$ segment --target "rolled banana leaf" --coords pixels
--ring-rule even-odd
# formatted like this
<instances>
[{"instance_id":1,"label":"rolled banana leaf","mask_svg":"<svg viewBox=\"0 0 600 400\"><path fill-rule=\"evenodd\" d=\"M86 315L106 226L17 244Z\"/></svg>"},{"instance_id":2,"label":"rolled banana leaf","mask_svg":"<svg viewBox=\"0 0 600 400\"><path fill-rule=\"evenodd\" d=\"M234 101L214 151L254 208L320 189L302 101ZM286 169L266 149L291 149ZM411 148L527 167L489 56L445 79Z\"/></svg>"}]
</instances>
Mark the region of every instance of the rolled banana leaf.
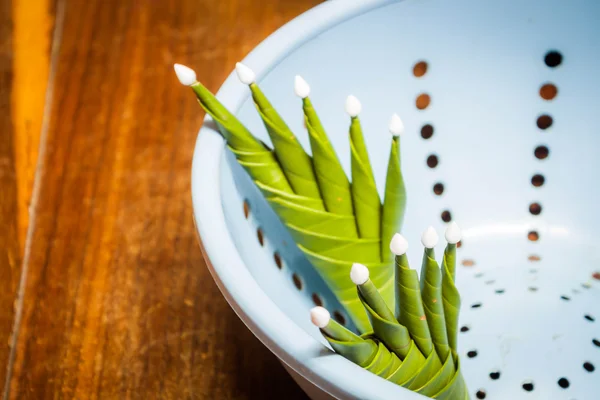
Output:
<instances>
[{"instance_id":1,"label":"rolled banana leaf","mask_svg":"<svg viewBox=\"0 0 600 400\"><path fill-rule=\"evenodd\" d=\"M456 354L451 354L443 365L438 362L434 351L426 361L412 340L406 357L403 361L393 352L389 350L376 334L356 335L332 320L327 327L321 329L322 334L336 352L349 360L371 372L385 379L429 397L450 400L457 400L469 399L465 384L460 371L454 372L454 363L458 361Z\"/></svg>"},{"instance_id":2,"label":"rolled banana leaf","mask_svg":"<svg viewBox=\"0 0 600 400\"><path fill-rule=\"evenodd\" d=\"M321 274L325 279L330 288L336 295L351 317L360 332L369 332L371 328L367 314L360 300L356 294L356 288L348 277L352 266L353 262L341 261L334 259L325 257L306 248L302 245L298 244L299 248L307 257L309 261ZM369 269L371 273L371 279L379 288L382 297L389 307L393 307L394 298L393 271L388 264L382 263L365 264Z\"/></svg>"},{"instance_id":3,"label":"rolled banana leaf","mask_svg":"<svg viewBox=\"0 0 600 400\"><path fill-rule=\"evenodd\" d=\"M354 216L350 184L335 151L332 146L308 97L303 99L303 109L305 116L305 120L311 144L313 162L322 197L327 211L338 214ZM352 231L346 233L350 236L359 237L356 228Z\"/></svg>"},{"instance_id":4,"label":"rolled banana leaf","mask_svg":"<svg viewBox=\"0 0 600 400\"><path fill-rule=\"evenodd\" d=\"M287 193L292 193L293 191L274 153L252 135L243 124L220 103L213 94L200 83L196 82L191 87L203 109L211 116L231 149L235 149L235 156L254 179L262 182L272 188Z\"/></svg>"},{"instance_id":5,"label":"rolled banana leaf","mask_svg":"<svg viewBox=\"0 0 600 400\"><path fill-rule=\"evenodd\" d=\"M407 196L401 169L400 152L400 136L393 136L392 143L388 165L386 180L384 202L382 210L381 231L381 260L386 261L393 262L393 256L388 247L390 241L394 234L401 231L406 205L406 200Z\"/></svg>"},{"instance_id":6,"label":"rolled banana leaf","mask_svg":"<svg viewBox=\"0 0 600 400\"><path fill-rule=\"evenodd\" d=\"M449 359L450 350L442 301L441 284L442 279L440 269L435 259L434 250L429 248L425 248L423 256L422 266L420 280L422 300L427 322L429 327L436 352L441 360ZM451 371L454 372L454 367Z\"/></svg>"},{"instance_id":7,"label":"rolled banana leaf","mask_svg":"<svg viewBox=\"0 0 600 400\"><path fill-rule=\"evenodd\" d=\"M352 196L352 200L357 221L359 236L363 238L379 238L381 234L381 201L378 193L374 176L365 143L359 118L357 117L351 117L350 134L351 163L352 177L352 184L351 188Z\"/></svg>"},{"instance_id":8,"label":"rolled banana leaf","mask_svg":"<svg viewBox=\"0 0 600 400\"><path fill-rule=\"evenodd\" d=\"M456 262L456 245L448 243L445 250L442 265L442 299L447 333L449 345L452 350L457 352L457 344L458 322L461 301L459 292L455 284Z\"/></svg>"},{"instance_id":9,"label":"rolled banana leaf","mask_svg":"<svg viewBox=\"0 0 600 400\"><path fill-rule=\"evenodd\" d=\"M375 335L393 352L403 360L406 358L411 347L412 341L408 329L397 321L392 312L372 281L369 279L363 284L357 286L358 296L367 313ZM426 360L419 351L423 363Z\"/></svg>"},{"instance_id":10,"label":"rolled banana leaf","mask_svg":"<svg viewBox=\"0 0 600 400\"><path fill-rule=\"evenodd\" d=\"M253 99L258 112L263 121L273 144L277 158L283 170L295 193L303 196L320 199L321 195L313 168L313 164L310 157L301 146L296 137L277 112L255 82L250 87Z\"/></svg>"},{"instance_id":11,"label":"rolled banana leaf","mask_svg":"<svg viewBox=\"0 0 600 400\"><path fill-rule=\"evenodd\" d=\"M274 144L277 155L257 139L199 83L192 86L203 108L214 118L221 133L238 161L248 173L273 209L289 230L297 244L345 308L348 315L361 333L369 329L369 318L356 294L356 288L348 277L352 263L361 262L371 269L373 279L390 308L394 309L394 275L393 260L386 256L386 261L382 262L381 249L388 246L381 243L381 234L376 235L373 226L371 234L364 237L359 234L350 184L332 147L313 107L308 98L304 99L304 111L314 156L313 160L306 154L282 119L273 108L256 84L250 85L254 101ZM389 170L396 174L386 184L386 196L388 204L388 218L399 218L388 223L390 232L399 230L404 204L396 208L392 203L399 199L397 193L404 193L404 186L399 169L399 148L397 143L392 145ZM353 170L359 186L372 183L364 143L356 133L352 134L355 153ZM381 211L381 205L373 200L373 216ZM369 214L366 203L360 203L365 216ZM365 175L364 179L358 177L360 173Z\"/></svg>"}]
</instances>

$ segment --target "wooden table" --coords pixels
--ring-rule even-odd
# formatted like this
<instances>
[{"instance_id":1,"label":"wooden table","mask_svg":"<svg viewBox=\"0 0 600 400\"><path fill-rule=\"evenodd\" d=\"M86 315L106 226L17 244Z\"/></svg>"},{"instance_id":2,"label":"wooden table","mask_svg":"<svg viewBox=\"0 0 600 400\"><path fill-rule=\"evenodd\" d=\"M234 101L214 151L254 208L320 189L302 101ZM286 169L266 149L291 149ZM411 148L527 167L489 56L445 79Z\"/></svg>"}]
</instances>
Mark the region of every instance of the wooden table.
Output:
<instances>
[{"instance_id":1,"label":"wooden table","mask_svg":"<svg viewBox=\"0 0 600 400\"><path fill-rule=\"evenodd\" d=\"M152 399L305 398L274 357L240 322L221 296L205 266L194 233L190 192L190 169L193 146L204 115L190 93L179 85L171 68L175 61L194 67L200 78L213 92L243 56L275 29L320 1L316 0L11 0L0 0L0 263L0 375L5 399L87 398Z\"/></svg>"}]
</instances>

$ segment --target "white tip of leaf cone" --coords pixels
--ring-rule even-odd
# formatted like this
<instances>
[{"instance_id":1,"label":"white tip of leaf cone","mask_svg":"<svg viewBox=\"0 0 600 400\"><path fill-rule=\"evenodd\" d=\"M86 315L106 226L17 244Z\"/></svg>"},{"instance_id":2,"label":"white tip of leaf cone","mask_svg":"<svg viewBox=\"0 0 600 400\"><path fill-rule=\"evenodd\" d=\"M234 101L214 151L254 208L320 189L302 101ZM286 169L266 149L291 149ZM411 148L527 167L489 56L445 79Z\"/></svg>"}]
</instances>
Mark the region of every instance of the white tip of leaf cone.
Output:
<instances>
[{"instance_id":1,"label":"white tip of leaf cone","mask_svg":"<svg viewBox=\"0 0 600 400\"><path fill-rule=\"evenodd\" d=\"M447 242L451 244L455 244L459 242L460 241L462 237L462 233L460 228L456 222L452 221L448 226L445 233L445 237Z\"/></svg>"},{"instance_id":2,"label":"white tip of leaf cone","mask_svg":"<svg viewBox=\"0 0 600 400\"><path fill-rule=\"evenodd\" d=\"M439 238L437 233L434 228L430 226L425 231L422 236L421 240L424 247L429 248L433 248L437 245Z\"/></svg>"},{"instance_id":3,"label":"white tip of leaf cone","mask_svg":"<svg viewBox=\"0 0 600 400\"><path fill-rule=\"evenodd\" d=\"M402 255L406 253L408 249L408 243L406 239L401 234L397 233L392 237L392 239L390 243L390 249L392 253L398 256Z\"/></svg>"},{"instance_id":4,"label":"white tip of leaf cone","mask_svg":"<svg viewBox=\"0 0 600 400\"><path fill-rule=\"evenodd\" d=\"M313 324L319 328L325 328L328 324L331 318L329 313L324 307L318 306L311 309L310 313L311 321Z\"/></svg>"},{"instance_id":5,"label":"white tip of leaf cone","mask_svg":"<svg viewBox=\"0 0 600 400\"><path fill-rule=\"evenodd\" d=\"M352 282L356 285L362 285L369 280L369 269L365 265L358 263L353 263L351 270L350 275Z\"/></svg>"},{"instance_id":6,"label":"white tip of leaf cone","mask_svg":"<svg viewBox=\"0 0 600 400\"><path fill-rule=\"evenodd\" d=\"M308 84L301 76L297 75L295 78L294 87L295 94L299 97L303 99L309 96L310 92L310 87Z\"/></svg>"},{"instance_id":7,"label":"white tip of leaf cone","mask_svg":"<svg viewBox=\"0 0 600 400\"><path fill-rule=\"evenodd\" d=\"M174 70L178 79L180 83L186 86L190 86L195 83L197 79L195 71L188 67L181 64L176 63L174 66Z\"/></svg>"},{"instance_id":8,"label":"white tip of leaf cone","mask_svg":"<svg viewBox=\"0 0 600 400\"><path fill-rule=\"evenodd\" d=\"M393 114L390 120L389 125L389 130L392 135L398 137L396 136L401 136L404 132L404 125L402 121L398 115L397 114Z\"/></svg>"},{"instance_id":9,"label":"white tip of leaf cone","mask_svg":"<svg viewBox=\"0 0 600 400\"><path fill-rule=\"evenodd\" d=\"M345 105L345 109L348 114L352 117L355 117L359 115L361 111L362 107L362 106L360 102L355 96L351 95L347 97Z\"/></svg>"},{"instance_id":10,"label":"white tip of leaf cone","mask_svg":"<svg viewBox=\"0 0 600 400\"><path fill-rule=\"evenodd\" d=\"M247 85L249 85L255 82L256 76L254 72L250 68L243 64L239 62L237 63L236 64L236 72L238 77L241 82Z\"/></svg>"}]
</instances>

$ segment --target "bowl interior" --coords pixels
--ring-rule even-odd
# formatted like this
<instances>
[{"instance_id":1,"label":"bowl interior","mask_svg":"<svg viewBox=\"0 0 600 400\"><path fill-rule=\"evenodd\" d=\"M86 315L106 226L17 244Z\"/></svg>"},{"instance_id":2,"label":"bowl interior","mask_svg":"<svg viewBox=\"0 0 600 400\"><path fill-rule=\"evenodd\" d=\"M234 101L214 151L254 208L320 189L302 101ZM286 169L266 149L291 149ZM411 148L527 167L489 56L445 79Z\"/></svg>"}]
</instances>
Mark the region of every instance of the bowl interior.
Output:
<instances>
[{"instance_id":1,"label":"bowl interior","mask_svg":"<svg viewBox=\"0 0 600 400\"><path fill-rule=\"evenodd\" d=\"M484 2L473 0L408 0L378 7L328 29L293 50L260 77L259 84L308 151L310 143L302 123L301 101L293 95L293 77L300 73L312 87L311 98L348 174L350 163L347 135L349 120L343 108L346 95L355 94L363 104L361 119L378 186L382 194L390 142L387 126L391 113L398 112L407 128L402 140L402 162L409 198L403 233L411 243L410 262L419 270L421 253L420 234L430 224L442 233L449 218L458 222L464 230L457 281L462 297L460 345L464 375L474 398L502 399L511 398L588 398L600 388L600 279L598 231L600 215L597 210L600 161L596 154L600 146L595 110L600 109L600 23L600 2L580 0L573 4L558 0ZM221 188L228 229L250 272L273 301L300 326L316 338L323 340L308 319L308 308L321 302L343 322L348 318L234 158L229 153L222 161ZM253 133L269 144L268 136L249 98L236 114Z\"/></svg>"}]
</instances>

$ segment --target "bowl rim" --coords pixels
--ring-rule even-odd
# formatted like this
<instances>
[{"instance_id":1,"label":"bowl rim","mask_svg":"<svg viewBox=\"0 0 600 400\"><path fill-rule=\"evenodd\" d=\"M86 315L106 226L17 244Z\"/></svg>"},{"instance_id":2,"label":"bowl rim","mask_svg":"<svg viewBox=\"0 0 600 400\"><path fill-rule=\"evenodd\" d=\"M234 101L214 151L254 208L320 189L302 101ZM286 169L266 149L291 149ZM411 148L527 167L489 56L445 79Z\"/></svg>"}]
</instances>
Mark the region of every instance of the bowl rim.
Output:
<instances>
[{"instance_id":1,"label":"bowl rim","mask_svg":"<svg viewBox=\"0 0 600 400\"><path fill-rule=\"evenodd\" d=\"M336 398L381 399L396 399L417 400L425 397L378 377L334 353L293 322L264 292L246 268L227 228L221 199L220 176L221 157L224 153L224 141L215 128L208 114L199 132L192 161L191 184L193 215L200 246L208 268L219 289L237 315L259 340L287 366L325 392ZM277 30L254 49L243 61L255 71L259 80L295 49L324 31L353 17L380 7L405 0L329 0L300 15ZM232 72L217 93L217 97L228 109L237 111L250 95L247 89Z\"/></svg>"}]
</instances>

